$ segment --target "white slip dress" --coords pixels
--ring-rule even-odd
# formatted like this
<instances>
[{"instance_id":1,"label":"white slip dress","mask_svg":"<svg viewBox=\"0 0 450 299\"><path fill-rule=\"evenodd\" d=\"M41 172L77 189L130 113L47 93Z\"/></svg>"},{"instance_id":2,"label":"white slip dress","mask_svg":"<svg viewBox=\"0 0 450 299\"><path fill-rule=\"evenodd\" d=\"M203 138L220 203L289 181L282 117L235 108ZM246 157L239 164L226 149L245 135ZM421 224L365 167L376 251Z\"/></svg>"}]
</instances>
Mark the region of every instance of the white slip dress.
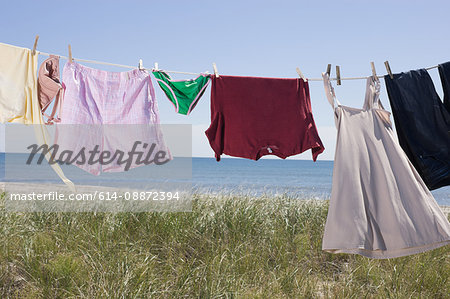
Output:
<instances>
[{"instance_id":1,"label":"white slip dress","mask_svg":"<svg viewBox=\"0 0 450 299\"><path fill-rule=\"evenodd\" d=\"M394 134L390 119L390 113L383 108L379 99L380 85L378 78L369 77L367 83L365 101L362 109L343 106L337 101L334 90L329 79L329 75L325 73L323 77L325 89L328 100L333 107L337 132L337 138L333 173L332 190L328 214L323 238L322 249L332 253L351 253L373 258L393 258L417 253L433 249L450 243L450 224L421 178L400 146Z\"/></svg>"}]
</instances>

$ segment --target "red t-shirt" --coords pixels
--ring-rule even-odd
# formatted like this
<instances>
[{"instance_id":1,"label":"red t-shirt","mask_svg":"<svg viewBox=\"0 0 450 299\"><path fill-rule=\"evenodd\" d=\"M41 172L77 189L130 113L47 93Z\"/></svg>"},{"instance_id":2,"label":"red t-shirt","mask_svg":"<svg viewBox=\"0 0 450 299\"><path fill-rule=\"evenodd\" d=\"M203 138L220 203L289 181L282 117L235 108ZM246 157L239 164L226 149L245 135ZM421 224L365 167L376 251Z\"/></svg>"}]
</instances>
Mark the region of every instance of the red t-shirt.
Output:
<instances>
[{"instance_id":1,"label":"red t-shirt","mask_svg":"<svg viewBox=\"0 0 450 299\"><path fill-rule=\"evenodd\" d=\"M313 117L310 101L308 83L300 79L282 79L253 77L223 76L218 77L212 76L211 105L211 123L206 132L210 144L215 153L216 160L220 161L221 154L257 160L262 156L272 154L284 159L289 156L299 154L311 148L314 162L318 155L323 152L324 147L319 137Z\"/></svg>"}]
</instances>

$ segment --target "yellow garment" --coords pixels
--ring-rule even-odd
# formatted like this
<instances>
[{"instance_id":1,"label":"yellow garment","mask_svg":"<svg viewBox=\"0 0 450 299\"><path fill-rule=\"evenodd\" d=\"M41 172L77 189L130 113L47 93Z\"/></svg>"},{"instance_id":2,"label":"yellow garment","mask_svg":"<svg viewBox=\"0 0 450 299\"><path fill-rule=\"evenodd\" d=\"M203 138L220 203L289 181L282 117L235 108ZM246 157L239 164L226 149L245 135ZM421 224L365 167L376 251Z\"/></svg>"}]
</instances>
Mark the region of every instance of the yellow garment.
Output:
<instances>
[{"instance_id":1,"label":"yellow garment","mask_svg":"<svg viewBox=\"0 0 450 299\"><path fill-rule=\"evenodd\" d=\"M32 51L28 49L0 43L0 123L10 122L11 123L34 124L35 134L37 139L40 144L48 144L49 136L47 129L45 127L37 95L37 65L38 55L32 55ZM74 185L70 180L66 178L62 170L58 164L52 164L51 166L58 175L71 190L74 190ZM45 155L48 161L50 154Z\"/></svg>"},{"instance_id":2,"label":"yellow garment","mask_svg":"<svg viewBox=\"0 0 450 299\"><path fill-rule=\"evenodd\" d=\"M11 122L28 124L38 123L39 109L39 105L37 102L36 84L37 80L37 55L32 55L30 49L17 47L0 43L0 123Z\"/></svg>"}]
</instances>

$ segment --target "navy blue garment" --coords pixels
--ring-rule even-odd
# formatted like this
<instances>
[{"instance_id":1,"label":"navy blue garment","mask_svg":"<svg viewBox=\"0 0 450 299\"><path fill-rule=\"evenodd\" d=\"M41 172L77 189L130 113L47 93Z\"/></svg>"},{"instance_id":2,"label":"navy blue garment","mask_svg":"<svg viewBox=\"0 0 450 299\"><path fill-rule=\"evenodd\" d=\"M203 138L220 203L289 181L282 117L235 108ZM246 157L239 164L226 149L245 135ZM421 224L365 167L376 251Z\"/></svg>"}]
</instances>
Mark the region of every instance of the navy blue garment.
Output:
<instances>
[{"instance_id":1,"label":"navy blue garment","mask_svg":"<svg viewBox=\"0 0 450 299\"><path fill-rule=\"evenodd\" d=\"M450 107L446 107L437 93L431 78L424 68L403 73L395 74L393 80L388 76L384 77L397 132L399 143L427 186L431 190L450 185ZM450 104L450 63L439 65L439 70L446 100L446 104Z\"/></svg>"}]
</instances>

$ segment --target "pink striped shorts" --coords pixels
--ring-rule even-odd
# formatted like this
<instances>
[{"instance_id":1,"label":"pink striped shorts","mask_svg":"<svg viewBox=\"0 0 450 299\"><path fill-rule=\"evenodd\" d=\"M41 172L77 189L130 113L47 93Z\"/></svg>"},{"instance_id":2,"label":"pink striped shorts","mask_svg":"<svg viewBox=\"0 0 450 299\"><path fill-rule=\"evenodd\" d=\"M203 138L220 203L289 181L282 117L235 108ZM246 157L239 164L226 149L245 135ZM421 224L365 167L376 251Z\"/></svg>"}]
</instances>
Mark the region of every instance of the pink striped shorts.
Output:
<instances>
[{"instance_id":1,"label":"pink striped shorts","mask_svg":"<svg viewBox=\"0 0 450 299\"><path fill-rule=\"evenodd\" d=\"M55 142L59 147L59 151L68 150L77 153L84 148L86 152L97 145L99 151L109 151L113 153L117 151L129 152L136 141L148 144L147 150L151 144L157 144L153 149L153 155L159 150L166 151L168 160L172 159L170 152L165 145L159 125L159 114L155 95L150 76L148 72L136 69L126 72L111 72L90 68L74 62L64 65L62 78L65 91L61 114L61 121L57 126ZM124 165L114 161L106 165L99 163L72 163L75 165L97 176L102 172L117 172L127 170ZM134 163L127 169L140 166Z\"/></svg>"}]
</instances>

